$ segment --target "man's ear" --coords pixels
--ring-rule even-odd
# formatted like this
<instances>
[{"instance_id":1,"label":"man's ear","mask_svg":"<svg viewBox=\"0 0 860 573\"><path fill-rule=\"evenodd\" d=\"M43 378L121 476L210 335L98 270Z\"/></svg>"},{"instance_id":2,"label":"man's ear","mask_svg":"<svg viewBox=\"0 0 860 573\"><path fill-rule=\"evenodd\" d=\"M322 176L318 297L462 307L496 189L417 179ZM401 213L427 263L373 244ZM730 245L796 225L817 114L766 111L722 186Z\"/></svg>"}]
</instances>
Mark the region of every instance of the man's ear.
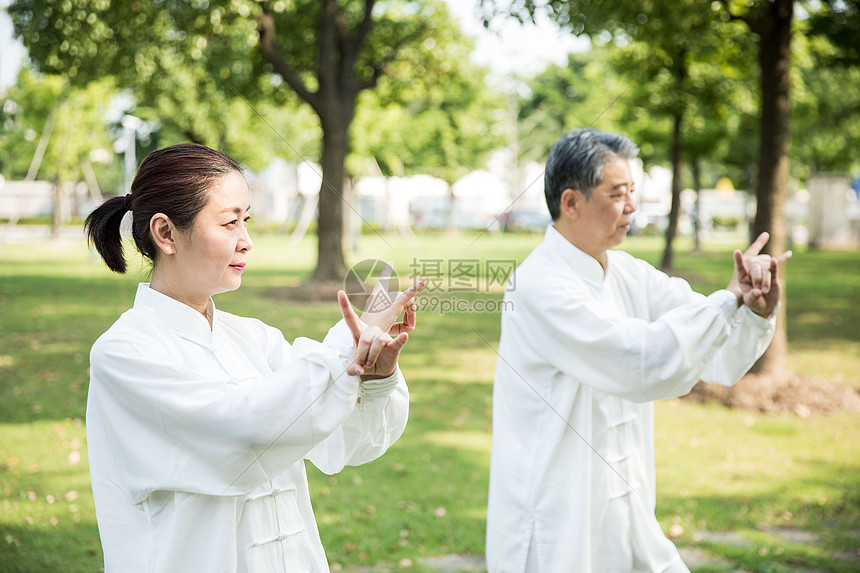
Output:
<instances>
[{"instance_id":1,"label":"man's ear","mask_svg":"<svg viewBox=\"0 0 860 573\"><path fill-rule=\"evenodd\" d=\"M581 214L581 206L586 200L583 194L577 190L571 188L567 188L562 193L559 206L560 206L560 213L570 219L577 219Z\"/></svg>"},{"instance_id":2,"label":"man's ear","mask_svg":"<svg viewBox=\"0 0 860 573\"><path fill-rule=\"evenodd\" d=\"M150 219L150 232L153 240L158 248L166 255L172 255L177 252L176 239L176 228L168 216L162 213L157 213Z\"/></svg>"}]
</instances>

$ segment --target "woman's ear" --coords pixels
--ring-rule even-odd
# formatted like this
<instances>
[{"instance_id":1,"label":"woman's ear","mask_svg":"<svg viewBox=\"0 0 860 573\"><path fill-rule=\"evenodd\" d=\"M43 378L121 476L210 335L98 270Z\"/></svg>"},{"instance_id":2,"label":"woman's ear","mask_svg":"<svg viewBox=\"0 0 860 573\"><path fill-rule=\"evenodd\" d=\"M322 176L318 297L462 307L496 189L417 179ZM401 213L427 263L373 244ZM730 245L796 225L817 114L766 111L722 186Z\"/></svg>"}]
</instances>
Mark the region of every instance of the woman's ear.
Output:
<instances>
[{"instance_id":1,"label":"woman's ear","mask_svg":"<svg viewBox=\"0 0 860 573\"><path fill-rule=\"evenodd\" d=\"M177 252L176 239L176 228L168 216L162 213L158 213L153 215L150 221L150 231L153 241L163 254L172 255Z\"/></svg>"},{"instance_id":2,"label":"woman's ear","mask_svg":"<svg viewBox=\"0 0 860 573\"><path fill-rule=\"evenodd\" d=\"M562 193L560 200L560 211L562 215L570 219L577 219L580 215L580 210L581 204L585 201L585 197L578 191L571 188L567 188Z\"/></svg>"}]
</instances>

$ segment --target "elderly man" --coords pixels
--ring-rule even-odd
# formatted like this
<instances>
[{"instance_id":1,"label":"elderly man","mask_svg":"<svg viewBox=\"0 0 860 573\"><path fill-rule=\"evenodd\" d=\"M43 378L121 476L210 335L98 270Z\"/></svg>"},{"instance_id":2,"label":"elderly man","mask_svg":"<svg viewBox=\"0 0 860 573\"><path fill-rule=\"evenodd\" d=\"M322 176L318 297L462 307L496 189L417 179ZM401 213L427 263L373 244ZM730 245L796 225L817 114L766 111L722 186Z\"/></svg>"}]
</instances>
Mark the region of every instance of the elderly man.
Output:
<instances>
[{"instance_id":1,"label":"elderly man","mask_svg":"<svg viewBox=\"0 0 860 573\"><path fill-rule=\"evenodd\" d=\"M611 249L625 240L635 208L630 162L639 150L626 136L590 130L576 130L561 137L552 149L545 173L545 194L553 221L542 242L518 268L503 316L493 400L493 438L488 511L487 558L489 573L563 573L688 572L673 544L665 537L655 517L655 470L653 436L653 400L685 395L699 379L730 386L749 370L771 341L781 289L778 272L791 253L775 258L758 254L769 237L763 233L745 253L734 253L734 273L727 287L706 297L693 291L685 281L665 275L643 261Z\"/></svg>"}]
</instances>

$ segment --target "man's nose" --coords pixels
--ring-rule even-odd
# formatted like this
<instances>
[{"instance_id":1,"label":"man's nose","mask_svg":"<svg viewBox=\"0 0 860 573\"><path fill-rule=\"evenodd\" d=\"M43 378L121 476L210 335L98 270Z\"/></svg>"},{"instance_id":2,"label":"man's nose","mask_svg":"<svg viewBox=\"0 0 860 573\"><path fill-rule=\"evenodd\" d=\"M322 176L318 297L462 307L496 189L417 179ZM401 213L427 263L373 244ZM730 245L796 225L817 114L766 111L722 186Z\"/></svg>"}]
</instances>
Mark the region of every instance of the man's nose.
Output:
<instances>
[{"instance_id":1,"label":"man's nose","mask_svg":"<svg viewBox=\"0 0 860 573\"><path fill-rule=\"evenodd\" d=\"M634 199L632 195L628 195L624 211L627 214L631 214L637 210L637 206Z\"/></svg>"}]
</instances>

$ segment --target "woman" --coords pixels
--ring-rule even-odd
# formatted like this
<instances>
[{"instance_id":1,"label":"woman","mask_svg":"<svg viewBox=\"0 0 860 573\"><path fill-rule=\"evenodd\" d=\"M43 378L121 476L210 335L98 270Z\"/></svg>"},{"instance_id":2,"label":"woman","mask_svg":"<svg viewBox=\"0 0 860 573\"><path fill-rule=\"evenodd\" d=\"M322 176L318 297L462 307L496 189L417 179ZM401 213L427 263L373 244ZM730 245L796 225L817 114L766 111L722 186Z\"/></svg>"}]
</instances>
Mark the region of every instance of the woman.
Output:
<instances>
[{"instance_id":1,"label":"woman","mask_svg":"<svg viewBox=\"0 0 860 573\"><path fill-rule=\"evenodd\" d=\"M261 322L215 310L212 295L238 289L252 243L248 234L249 190L238 163L225 155L201 145L182 144L155 151L143 161L127 196L108 200L89 215L85 224L89 239L112 271L126 272L119 226L127 210L132 212L132 233L137 249L153 263L151 283L139 285L133 307L93 344L87 414L87 436L93 492L107 572L329 571L311 508L303 459L329 474L376 459L402 434L408 414L408 392L396 361L415 323L414 297L422 282L401 293L387 310L356 316L344 292L337 295L344 319L332 328L322 343L299 337L291 346L277 330ZM405 308L402 322L395 322Z\"/></svg>"}]
</instances>

